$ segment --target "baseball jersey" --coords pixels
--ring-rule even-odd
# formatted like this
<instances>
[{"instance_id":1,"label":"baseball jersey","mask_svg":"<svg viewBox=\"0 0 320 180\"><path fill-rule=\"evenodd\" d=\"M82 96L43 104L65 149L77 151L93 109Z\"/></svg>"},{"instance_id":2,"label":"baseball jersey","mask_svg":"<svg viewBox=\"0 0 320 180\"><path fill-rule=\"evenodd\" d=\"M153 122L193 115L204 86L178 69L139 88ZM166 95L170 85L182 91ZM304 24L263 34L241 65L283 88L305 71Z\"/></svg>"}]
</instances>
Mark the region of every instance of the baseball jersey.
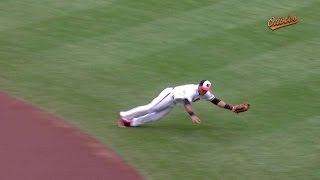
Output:
<instances>
[{"instance_id":1,"label":"baseball jersey","mask_svg":"<svg viewBox=\"0 0 320 180\"><path fill-rule=\"evenodd\" d=\"M173 88L172 93L173 91L174 102L177 103L181 103L185 100L183 99L187 99L191 102L194 102L200 100L200 99L204 99L210 101L214 99L216 97L209 91L207 91L204 95L200 95L198 91L198 85L192 84L186 84L188 85L183 85Z\"/></svg>"}]
</instances>

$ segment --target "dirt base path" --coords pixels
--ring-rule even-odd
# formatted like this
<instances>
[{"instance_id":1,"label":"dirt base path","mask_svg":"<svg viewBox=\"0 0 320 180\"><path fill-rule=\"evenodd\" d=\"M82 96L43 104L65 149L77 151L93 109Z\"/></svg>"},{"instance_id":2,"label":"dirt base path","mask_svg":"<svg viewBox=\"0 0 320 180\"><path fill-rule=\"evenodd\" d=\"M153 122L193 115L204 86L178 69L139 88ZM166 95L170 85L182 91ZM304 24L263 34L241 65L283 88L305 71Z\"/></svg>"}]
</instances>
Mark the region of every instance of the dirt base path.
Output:
<instances>
[{"instance_id":1,"label":"dirt base path","mask_svg":"<svg viewBox=\"0 0 320 180\"><path fill-rule=\"evenodd\" d=\"M134 169L130 167L117 155L80 130L67 124L62 120L52 115L19 100L5 93L0 93L0 179L3 180L120 180L124 179L128 180L143 179Z\"/></svg>"}]
</instances>

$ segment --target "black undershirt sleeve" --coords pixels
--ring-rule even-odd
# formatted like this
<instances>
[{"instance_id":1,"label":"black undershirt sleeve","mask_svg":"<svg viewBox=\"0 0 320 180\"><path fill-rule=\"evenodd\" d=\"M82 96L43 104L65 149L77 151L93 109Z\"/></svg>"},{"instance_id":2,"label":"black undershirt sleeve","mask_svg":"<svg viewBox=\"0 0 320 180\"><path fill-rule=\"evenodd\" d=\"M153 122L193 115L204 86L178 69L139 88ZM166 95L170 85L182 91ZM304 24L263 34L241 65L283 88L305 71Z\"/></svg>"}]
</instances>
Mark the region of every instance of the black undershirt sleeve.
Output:
<instances>
[{"instance_id":1,"label":"black undershirt sleeve","mask_svg":"<svg viewBox=\"0 0 320 180\"><path fill-rule=\"evenodd\" d=\"M211 102L216 105L221 101L220 99L216 98L214 98L214 99L209 102Z\"/></svg>"},{"instance_id":2,"label":"black undershirt sleeve","mask_svg":"<svg viewBox=\"0 0 320 180\"><path fill-rule=\"evenodd\" d=\"M185 105L190 104L191 104L189 100L188 99L184 99L184 103Z\"/></svg>"}]
</instances>

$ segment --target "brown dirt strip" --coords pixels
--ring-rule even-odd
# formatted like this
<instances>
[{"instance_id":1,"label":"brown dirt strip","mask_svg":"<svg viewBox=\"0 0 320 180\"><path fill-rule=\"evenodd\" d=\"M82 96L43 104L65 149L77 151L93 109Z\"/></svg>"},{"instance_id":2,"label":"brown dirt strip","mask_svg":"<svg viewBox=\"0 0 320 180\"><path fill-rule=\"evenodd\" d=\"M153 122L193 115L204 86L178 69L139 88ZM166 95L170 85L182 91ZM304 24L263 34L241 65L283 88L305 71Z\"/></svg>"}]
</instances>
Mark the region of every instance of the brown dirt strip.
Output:
<instances>
[{"instance_id":1,"label":"brown dirt strip","mask_svg":"<svg viewBox=\"0 0 320 180\"><path fill-rule=\"evenodd\" d=\"M94 138L90 137L79 129L72 126L60 119L29 104L15 98L5 93L0 92L0 179L3 180L119 180L126 179L130 180L143 179L135 170L127 165L118 155L95 140Z\"/></svg>"}]
</instances>

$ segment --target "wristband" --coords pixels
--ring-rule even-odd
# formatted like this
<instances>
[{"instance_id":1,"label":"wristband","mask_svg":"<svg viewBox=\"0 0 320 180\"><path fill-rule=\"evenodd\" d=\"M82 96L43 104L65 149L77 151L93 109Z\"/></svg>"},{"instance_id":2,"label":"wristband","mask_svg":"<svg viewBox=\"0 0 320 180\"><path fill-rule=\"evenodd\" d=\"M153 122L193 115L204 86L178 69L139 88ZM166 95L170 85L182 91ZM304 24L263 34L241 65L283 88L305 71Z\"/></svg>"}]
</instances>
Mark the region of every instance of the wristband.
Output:
<instances>
[{"instance_id":1,"label":"wristband","mask_svg":"<svg viewBox=\"0 0 320 180\"><path fill-rule=\"evenodd\" d=\"M232 110L233 108L233 106L231 105L225 104L224 108L227 109Z\"/></svg>"},{"instance_id":2,"label":"wristband","mask_svg":"<svg viewBox=\"0 0 320 180\"><path fill-rule=\"evenodd\" d=\"M193 112L188 112L190 116L192 116L196 114Z\"/></svg>"}]
</instances>

